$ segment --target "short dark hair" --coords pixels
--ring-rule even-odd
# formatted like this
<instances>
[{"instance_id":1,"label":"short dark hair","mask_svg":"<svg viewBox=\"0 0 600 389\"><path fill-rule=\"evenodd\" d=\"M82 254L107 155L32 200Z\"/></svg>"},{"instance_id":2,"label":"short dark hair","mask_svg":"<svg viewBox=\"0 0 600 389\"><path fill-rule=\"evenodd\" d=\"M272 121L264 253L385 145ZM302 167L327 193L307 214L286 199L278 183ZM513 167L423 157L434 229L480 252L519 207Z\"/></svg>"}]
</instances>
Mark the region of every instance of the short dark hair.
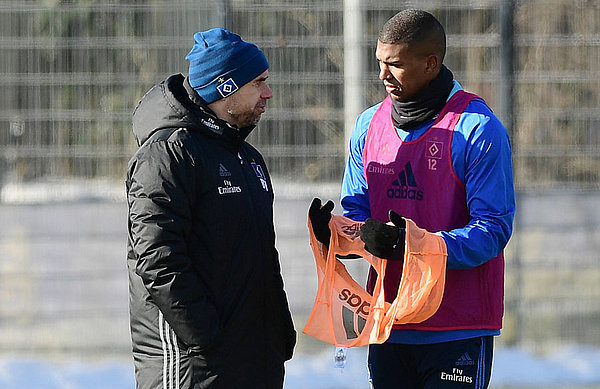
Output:
<instances>
[{"instance_id":1,"label":"short dark hair","mask_svg":"<svg viewBox=\"0 0 600 389\"><path fill-rule=\"evenodd\" d=\"M409 9L397 13L385 23L380 32L378 38L379 42L390 44L406 44L409 49L420 46L425 43L431 46L431 50L436 54L440 55L440 59L443 60L446 50L446 35L443 27L437 19L431 14L425 11L413 9Z\"/></svg>"}]
</instances>

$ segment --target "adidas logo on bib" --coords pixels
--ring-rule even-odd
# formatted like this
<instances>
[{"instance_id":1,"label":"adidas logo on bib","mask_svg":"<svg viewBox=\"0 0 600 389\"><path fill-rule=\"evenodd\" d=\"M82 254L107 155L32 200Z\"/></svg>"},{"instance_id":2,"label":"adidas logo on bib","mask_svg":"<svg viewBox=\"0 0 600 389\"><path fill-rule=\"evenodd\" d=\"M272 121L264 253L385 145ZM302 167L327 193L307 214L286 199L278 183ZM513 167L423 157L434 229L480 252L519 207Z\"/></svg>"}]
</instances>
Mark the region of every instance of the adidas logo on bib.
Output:
<instances>
[{"instance_id":1,"label":"adidas logo on bib","mask_svg":"<svg viewBox=\"0 0 600 389\"><path fill-rule=\"evenodd\" d=\"M423 200L423 191L417 189L417 183L413 173L411 164L408 161L402 171L397 175L397 179L392 182L392 187L388 189L386 193L388 198L417 200L419 201Z\"/></svg>"}]
</instances>

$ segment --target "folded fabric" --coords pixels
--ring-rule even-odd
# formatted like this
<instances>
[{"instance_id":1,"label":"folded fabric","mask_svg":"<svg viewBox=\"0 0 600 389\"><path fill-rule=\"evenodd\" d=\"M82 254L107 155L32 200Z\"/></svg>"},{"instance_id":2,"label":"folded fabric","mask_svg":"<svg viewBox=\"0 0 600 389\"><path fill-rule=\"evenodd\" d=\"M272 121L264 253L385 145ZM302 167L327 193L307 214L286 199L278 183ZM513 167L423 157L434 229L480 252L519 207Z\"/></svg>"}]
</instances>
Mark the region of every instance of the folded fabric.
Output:
<instances>
[{"instance_id":1,"label":"folded fabric","mask_svg":"<svg viewBox=\"0 0 600 389\"><path fill-rule=\"evenodd\" d=\"M318 279L318 289L313 309L303 332L320 340L341 347L358 347L387 341L394 324L419 323L431 317L439 307L443 296L446 272L447 249L443 238L418 227L412 220L406 218L406 232L403 271L396 297L392 303L386 303L383 282L387 260L376 257L367 252L359 236L361 223L338 215L333 215L329 223L331 234L329 248L316 239L309 218L308 225L311 245L316 264ZM368 261L378 274L373 296L354 280L337 256L357 255Z\"/></svg>"}]
</instances>

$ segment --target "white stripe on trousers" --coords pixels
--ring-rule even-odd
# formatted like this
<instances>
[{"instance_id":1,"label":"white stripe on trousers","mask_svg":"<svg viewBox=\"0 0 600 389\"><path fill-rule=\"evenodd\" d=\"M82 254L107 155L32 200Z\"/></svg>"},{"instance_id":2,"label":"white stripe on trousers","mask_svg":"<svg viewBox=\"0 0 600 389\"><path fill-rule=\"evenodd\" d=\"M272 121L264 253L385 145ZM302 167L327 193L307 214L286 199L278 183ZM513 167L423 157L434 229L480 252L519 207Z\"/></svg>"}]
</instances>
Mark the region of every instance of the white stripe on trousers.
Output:
<instances>
[{"instance_id":1,"label":"white stripe on trousers","mask_svg":"<svg viewBox=\"0 0 600 389\"><path fill-rule=\"evenodd\" d=\"M162 379L163 383L163 389L179 389L180 375L180 354L176 335L164 318L162 313L159 309L159 330L163 353L163 375Z\"/></svg>"}]
</instances>

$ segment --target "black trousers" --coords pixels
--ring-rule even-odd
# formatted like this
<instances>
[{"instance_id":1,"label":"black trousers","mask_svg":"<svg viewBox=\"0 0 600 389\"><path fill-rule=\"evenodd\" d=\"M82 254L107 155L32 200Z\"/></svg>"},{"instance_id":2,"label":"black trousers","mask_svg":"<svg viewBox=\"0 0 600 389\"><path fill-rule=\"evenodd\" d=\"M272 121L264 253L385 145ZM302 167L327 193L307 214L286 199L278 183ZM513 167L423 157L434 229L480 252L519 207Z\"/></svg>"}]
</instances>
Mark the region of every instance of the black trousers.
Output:
<instances>
[{"instance_id":1,"label":"black trousers","mask_svg":"<svg viewBox=\"0 0 600 389\"><path fill-rule=\"evenodd\" d=\"M368 364L370 375L370 381L373 389L449 389L462 388L483 389L487 388L490 380L493 351L493 336L487 336L433 344L415 345L397 344L393 343L375 344L369 346Z\"/></svg>"}]
</instances>

